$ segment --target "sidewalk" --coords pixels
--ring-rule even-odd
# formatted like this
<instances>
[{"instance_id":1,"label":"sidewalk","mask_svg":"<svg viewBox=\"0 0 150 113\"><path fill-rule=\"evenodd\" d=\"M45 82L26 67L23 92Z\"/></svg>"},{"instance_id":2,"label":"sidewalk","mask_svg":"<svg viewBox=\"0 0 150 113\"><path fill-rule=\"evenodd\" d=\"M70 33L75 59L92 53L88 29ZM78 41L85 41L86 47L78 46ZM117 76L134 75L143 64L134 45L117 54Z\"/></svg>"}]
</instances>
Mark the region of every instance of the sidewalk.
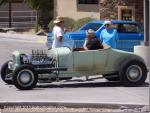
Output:
<instances>
[{"instance_id":1,"label":"sidewalk","mask_svg":"<svg viewBox=\"0 0 150 113\"><path fill-rule=\"evenodd\" d=\"M0 33L0 38L14 39L18 40L22 40L32 42L42 43L46 43L47 39L47 36L42 36L29 34L25 34L11 33Z\"/></svg>"}]
</instances>

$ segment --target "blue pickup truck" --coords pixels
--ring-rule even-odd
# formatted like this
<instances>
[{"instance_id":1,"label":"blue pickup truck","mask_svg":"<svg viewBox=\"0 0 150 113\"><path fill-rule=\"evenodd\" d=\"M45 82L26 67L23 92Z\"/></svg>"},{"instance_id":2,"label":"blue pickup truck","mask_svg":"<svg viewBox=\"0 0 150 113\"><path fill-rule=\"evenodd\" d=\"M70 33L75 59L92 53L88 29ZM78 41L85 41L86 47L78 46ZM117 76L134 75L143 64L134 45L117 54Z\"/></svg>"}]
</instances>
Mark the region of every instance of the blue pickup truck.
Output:
<instances>
[{"instance_id":1,"label":"blue pickup truck","mask_svg":"<svg viewBox=\"0 0 150 113\"><path fill-rule=\"evenodd\" d=\"M119 36L119 40L117 42L117 48L115 49L119 49L121 50L133 52L134 46L136 45L140 45L141 43L144 39L143 30L141 24L138 23L133 21L129 21L115 20L111 20L111 21L113 25L117 30ZM84 40L86 36L86 30L91 29L93 29L95 32L97 37L99 38L100 36L101 31L104 29L103 22L104 24L104 21L98 20L93 20L95 21L91 21L83 26L78 30L74 32L68 32L64 34L65 39L73 39L76 47L82 47L84 42ZM48 44L51 45L52 43L52 33L48 33Z\"/></svg>"}]
</instances>

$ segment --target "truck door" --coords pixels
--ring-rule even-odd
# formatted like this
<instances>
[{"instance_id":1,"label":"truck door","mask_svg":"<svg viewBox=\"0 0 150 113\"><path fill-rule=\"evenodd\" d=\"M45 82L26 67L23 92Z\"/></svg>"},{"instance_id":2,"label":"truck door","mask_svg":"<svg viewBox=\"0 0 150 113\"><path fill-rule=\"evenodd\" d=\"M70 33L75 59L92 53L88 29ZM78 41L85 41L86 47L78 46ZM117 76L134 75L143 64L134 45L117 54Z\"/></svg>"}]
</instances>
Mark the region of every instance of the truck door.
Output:
<instances>
[{"instance_id":1,"label":"truck door","mask_svg":"<svg viewBox=\"0 0 150 113\"><path fill-rule=\"evenodd\" d=\"M136 45L140 45L141 43L144 39L144 38L143 34L141 34L138 24L120 24L120 28L116 31L118 31L119 39L117 43L117 49L126 50L124 51L129 51L133 52L135 44Z\"/></svg>"}]
</instances>

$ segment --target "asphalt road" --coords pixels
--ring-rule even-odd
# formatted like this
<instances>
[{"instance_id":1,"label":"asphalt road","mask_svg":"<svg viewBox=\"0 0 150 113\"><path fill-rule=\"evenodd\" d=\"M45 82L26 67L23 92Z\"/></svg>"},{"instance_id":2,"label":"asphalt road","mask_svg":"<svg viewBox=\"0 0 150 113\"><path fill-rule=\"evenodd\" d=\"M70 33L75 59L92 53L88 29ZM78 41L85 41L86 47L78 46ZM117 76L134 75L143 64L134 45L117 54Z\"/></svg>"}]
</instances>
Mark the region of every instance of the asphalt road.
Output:
<instances>
[{"instance_id":1,"label":"asphalt road","mask_svg":"<svg viewBox=\"0 0 150 113\"><path fill-rule=\"evenodd\" d=\"M144 85L140 87L124 87L119 84L120 83L114 82L109 82L107 81L103 78L100 79L100 76L97 76L99 79L92 78L91 77L89 81L85 81L85 77L79 78L74 78L73 80L50 83L42 84L38 84L36 88L33 90L25 91L21 91L17 89L12 85L9 85L5 84L0 78L0 102L53 102L78 103L101 103L108 104L106 103L113 104L131 104L144 105L148 105L149 103L149 76L147 79ZM15 50L17 50L28 53L31 53L32 49L46 49L46 48L45 44L41 44L15 40L13 38L12 40L8 39L0 39L0 66L6 61L10 59L11 57L11 53Z\"/></svg>"}]
</instances>

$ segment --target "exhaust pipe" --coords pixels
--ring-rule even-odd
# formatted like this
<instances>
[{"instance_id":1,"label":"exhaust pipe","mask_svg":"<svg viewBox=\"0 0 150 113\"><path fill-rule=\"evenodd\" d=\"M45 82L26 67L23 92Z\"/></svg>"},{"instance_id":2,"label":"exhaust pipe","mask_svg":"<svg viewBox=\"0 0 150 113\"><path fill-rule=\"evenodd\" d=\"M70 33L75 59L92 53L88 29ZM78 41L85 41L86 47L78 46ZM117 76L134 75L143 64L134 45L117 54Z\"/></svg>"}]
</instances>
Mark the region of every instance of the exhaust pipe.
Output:
<instances>
[{"instance_id":1,"label":"exhaust pipe","mask_svg":"<svg viewBox=\"0 0 150 113\"><path fill-rule=\"evenodd\" d=\"M61 67L57 67L59 68L36 68L35 71L39 74L44 74L51 73L53 71L67 71L67 68Z\"/></svg>"}]
</instances>

